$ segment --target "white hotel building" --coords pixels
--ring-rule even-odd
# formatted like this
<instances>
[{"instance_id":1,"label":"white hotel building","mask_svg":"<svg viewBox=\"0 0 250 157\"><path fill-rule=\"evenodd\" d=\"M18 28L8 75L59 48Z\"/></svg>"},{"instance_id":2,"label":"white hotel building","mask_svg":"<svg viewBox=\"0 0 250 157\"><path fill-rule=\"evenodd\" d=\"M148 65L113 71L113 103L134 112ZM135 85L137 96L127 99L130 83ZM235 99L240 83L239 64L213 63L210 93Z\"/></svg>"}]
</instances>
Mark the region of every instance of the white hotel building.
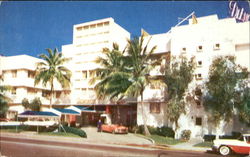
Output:
<instances>
[{"instance_id":1,"label":"white hotel building","mask_svg":"<svg viewBox=\"0 0 250 157\"><path fill-rule=\"evenodd\" d=\"M196 87L202 85L207 80L209 68L214 57L221 55L235 55L237 59L236 62L246 67L250 70L250 55L249 22L237 23L234 18L218 19L217 15L208 16L197 18L198 24L193 24L189 20L189 24L176 27L173 27L169 33L150 35L151 39L149 48L157 44L157 48L153 56L154 59L164 58L161 63L150 75L163 75L162 68L167 63L167 59L169 55L177 56L182 54L188 57L196 56L197 67L195 71L194 80L190 86L190 91ZM69 45L62 45L62 54L72 60L66 65L72 71L71 86L70 92L63 92L58 86L57 94L54 104L62 105L87 105L102 106L106 107L107 114L117 114L117 109L115 105L112 106L110 102L104 102L96 99L94 90L93 89L94 85L89 85L89 79L96 75L94 70L100 66L95 63L96 57L102 55L102 48L106 47L112 49L113 42L118 43L122 51L127 44L126 40L130 38L130 33L115 23L112 18L109 18L90 22L74 25L73 32L73 43ZM43 87L35 87L32 83L33 79L29 77L35 68L35 62L41 61L39 59L24 55L19 56L1 57L0 75L4 78L3 85L9 85L16 88L16 95L14 91L10 95L15 105L11 109L21 112L20 105L22 98L30 98L36 96L42 97L42 92L48 90ZM180 127L176 133L178 138L182 130L187 129L192 131L191 137L200 137L206 134L229 134L233 131L245 131L250 129L237 122L221 123L221 129L213 129L207 122L207 115L202 105L202 101L193 100L187 103L187 114L181 116L179 123ZM167 106L165 89L161 87L155 87L149 86L144 93L144 105L147 117L147 124L154 126L171 126L167 118L165 111ZM135 124L127 122L132 120L136 120L136 124L141 125L142 121L140 105L130 104L123 108L121 112L121 116L124 120L123 124ZM44 98L41 103L47 104L49 101ZM20 60L18 57L27 57ZM17 71L16 78L13 77ZM25 60L25 64L21 61ZM26 63L27 67L23 67ZM11 68L7 67L14 66Z\"/></svg>"}]
</instances>

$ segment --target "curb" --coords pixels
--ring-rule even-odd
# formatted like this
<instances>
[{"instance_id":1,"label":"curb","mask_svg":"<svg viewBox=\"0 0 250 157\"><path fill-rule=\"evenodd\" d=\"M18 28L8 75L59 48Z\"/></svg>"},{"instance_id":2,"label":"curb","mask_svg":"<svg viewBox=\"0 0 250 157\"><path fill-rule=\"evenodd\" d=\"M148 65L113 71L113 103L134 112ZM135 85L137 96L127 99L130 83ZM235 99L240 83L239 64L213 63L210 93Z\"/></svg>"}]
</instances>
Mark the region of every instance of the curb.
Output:
<instances>
[{"instance_id":1,"label":"curb","mask_svg":"<svg viewBox=\"0 0 250 157\"><path fill-rule=\"evenodd\" d=\"M149 137L138 135L140 134L133 134L136 135L138 137L143 138L148 140L153 144L155 145L155 141Z\"/></svg>"}]
</instances>

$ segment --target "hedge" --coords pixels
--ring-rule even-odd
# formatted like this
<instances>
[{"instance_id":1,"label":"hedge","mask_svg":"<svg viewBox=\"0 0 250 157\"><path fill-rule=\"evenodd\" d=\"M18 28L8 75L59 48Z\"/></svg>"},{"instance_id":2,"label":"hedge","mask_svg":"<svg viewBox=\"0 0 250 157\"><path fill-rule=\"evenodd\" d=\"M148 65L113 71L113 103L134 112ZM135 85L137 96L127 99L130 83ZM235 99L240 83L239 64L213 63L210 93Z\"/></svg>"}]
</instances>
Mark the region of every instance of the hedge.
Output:
<instances>
[{"instance_id":1,"label":"hedge","mask_svg":"<svg viewBox=\"0 0 250 157\"><path fill-rule=\"evenodd\" d=\"M86 132L80 129L75 128L66 126L63 126L63 130L64 128L66 132L72 133L77 135L81 137L87 138L87 136Z\"/></svg>"},{"instance_id":2,"label":"hedge","mask_svg":"<svg viewBox=\"0 0 250 157\"><path fill-rule=\"evenodd\" d=\"M174 138L175 134L174 130L172 128L164 126L163 127L159 127L147 126L150 133L154 135L164 136L165 137L170 137ZM133 133L137 133L142 134L144 133L144 126L142 125L138 125L140 126L129 127L129 131Z\"/></svg>"}]
</instances>

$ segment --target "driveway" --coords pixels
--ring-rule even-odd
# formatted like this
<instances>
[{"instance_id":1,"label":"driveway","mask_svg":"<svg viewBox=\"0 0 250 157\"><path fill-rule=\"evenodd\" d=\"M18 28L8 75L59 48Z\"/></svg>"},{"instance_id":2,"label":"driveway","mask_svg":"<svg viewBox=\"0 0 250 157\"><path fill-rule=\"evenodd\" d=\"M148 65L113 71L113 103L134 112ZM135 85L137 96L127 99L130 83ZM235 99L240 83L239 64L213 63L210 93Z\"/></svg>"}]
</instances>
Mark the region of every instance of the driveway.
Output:
<instances>
[{"instance_id":1,"label":"driveway","mask_svg":"<svg viewBox=\"0 0 250 157\"><path fill-rule=\"evenodd\" d=\"M134 134L129 133L127 134L115 134L103 132L97 132L97 128L95 127L82 127L81 129L85 131L87 133L87 137L86 141L99 143L116 144L131 144L146 145L151 144L153 143L149 140L141 137L139 137Z\"/></svg>"}]
</instances>

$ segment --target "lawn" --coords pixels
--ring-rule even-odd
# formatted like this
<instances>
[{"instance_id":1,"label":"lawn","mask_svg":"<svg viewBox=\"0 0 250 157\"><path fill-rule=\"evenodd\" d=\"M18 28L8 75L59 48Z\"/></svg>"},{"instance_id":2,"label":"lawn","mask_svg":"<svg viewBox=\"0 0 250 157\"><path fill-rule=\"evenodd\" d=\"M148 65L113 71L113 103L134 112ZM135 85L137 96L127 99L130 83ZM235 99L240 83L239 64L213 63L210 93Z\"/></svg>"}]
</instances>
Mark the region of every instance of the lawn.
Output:
<instances>
[{"instance_id":1,"label":"lawn","mask_svg":"<svg viewBox=\"0 0 250 157\"><path fill-rule=\"evenodd\" d=\"M156 135L151 135L150 138L154 140L156 144L160 144L173 145L177 144L182 142L182 141L174 139L174 138L167 137Z\"/></svg>"},{"instance_id":2,"label":"lawn","mask_svg":"<svg viewBox=\"0 0 250 157\"><path fill-rule=\"evenodd\" d=\"M155 141L155 144L164 145L174 145L180 143L184 142L183 141L177 140L173 138L169 137L167 137L156 135L146 136L137 134L139 136L146 138L150 138Z\"/></svg>"},{"instance_id":3,"label":"lawn","mask_svg":"<svg viewBox=\"0 0 250 157\"><path fill-rule=\"evenodd\" d=\"M203 142L199 143L193 146L196 147L206 147L211 148L212 146L212 142Z\"/></svg>"}]
</instances>

